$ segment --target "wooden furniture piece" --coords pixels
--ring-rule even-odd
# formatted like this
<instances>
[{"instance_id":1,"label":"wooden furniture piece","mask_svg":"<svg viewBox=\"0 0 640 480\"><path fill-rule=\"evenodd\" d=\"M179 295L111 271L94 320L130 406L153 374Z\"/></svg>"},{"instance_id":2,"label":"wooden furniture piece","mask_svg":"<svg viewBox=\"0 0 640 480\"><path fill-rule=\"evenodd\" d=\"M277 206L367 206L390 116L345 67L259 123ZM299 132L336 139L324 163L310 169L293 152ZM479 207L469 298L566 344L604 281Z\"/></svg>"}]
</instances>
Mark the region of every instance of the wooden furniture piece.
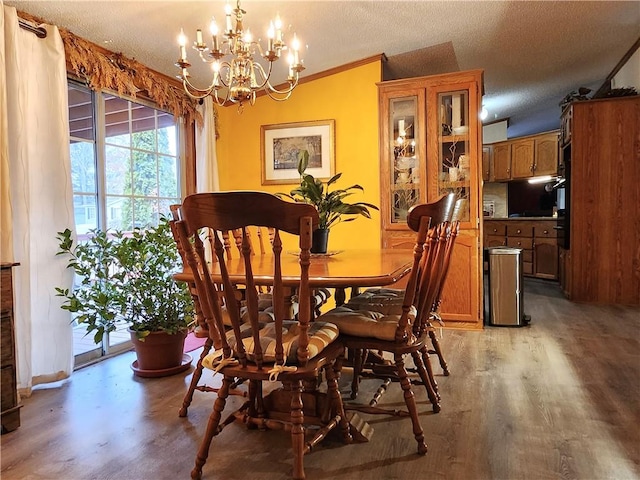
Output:
<instances>
[{"instance_id":1,"label":"wooden furniture piece","mask_svg":"<svg viewBox=\"0 0 640 480\"><path fill-rule=\"evenodd\" d=\"M483 87L483 74L481 70L382 82L378 84L380 121L381 214L382 248L413 248L415 238L406 225L407 212L412 205L434 201L446 193L453 192L467 201L452 259L449 279L442 297L442 318L460 328L482 329L482 284L480 242L482 128L478 117Z\"/></svg>"},{"instance_id":2,"label":"wooden furniture piece","mask_svg":"<svg viewBox=\"0 0 640 480\"><path fill-rule=\"evenodd\" d=\"M222 346L208 363L224 377L190 476L200 479L213 437L236 418L251 426L290 430L293 452L293 478L304 479L303 456L308 453L336 426L341 428L345 442L351 442L350 430L337 386L344 350L335 325L317 321L310 323L311 315L309 276L311 236L319 221L318 213L312 205L286 202L266 192L221 192L196 194L186 197L181 208L182 220L175 223L181 245L192 273L201 307L210 331L217 331ZM252 255L246 229L250 226L274 227L275 232L272 244L273 258L271 274L274 315L272 322L261 325L258 306L258 287L252 261L264 257ZM281 266L282 250L281 231L299 237L299 260L297 288L300 306L297 321L285 321L285 290ZM233 280L229 273L220 231L243 229L242 254L244 276L241 281ZM231 386L239 380L249 381L249 399L241 409L222 423L221 418ZM215 253L222 277L218 280L211 275L199 231L204 228L213 232ZM272 404L262 393L263 382L276 381L282 385ZM244 284L248 323L243 321L235 291L239 283ZM322 371L326 375L328 391L325 397L316 396L314 387ZM227 334L219 295L224 298L224 306L232 324L232 334ZM305 438L311 425L318 427L310 438ZM284 405L288 406L288 413L282 412Z\"/></svg>"},{"instance_id":3,"label":"wooden furniture piece","mask_svg":"<svg viewBox=\"0 0 640 480\"><path fill-rule=\"evenodd\" d=\"M397 296L392 296L388 303L382 294L375 300L368 298L366 302L356 302L336 308L322 315L321 319L337 324L346 347L357 352L376 351L387 352L393 355L393 363L388 362L370 367L374 374L383 378L390 378L400 383L407 409L406 413L411 417L418 453L423 454L427 452L423 430L420 424L415 398L404 360L405 356L410 355L435 412L439 411L439 403L427 370L429 320L439 289L445 268L446 244L452 230L444 219L450 218L453 207L453 200L444 196L439 202L415 206L408 211L407 224L416 234L413 264L400 308L398 308ZM376 407L378 395L367 406L354 408L370 414L387 414L398 415L398 411ZM363 365L355 358L354 365L354 377L363 374Z\"/></svg>"},{"instance_id":4,"label":"wooden furniture piece","mask_svg":"<svg viewBox=\"0 0 640 480\"><path fill-rule=\"evenodd\" d=\"M0 349L1 385L0 389L1 403L1 430L3 434L17 429L20 425L20 412L19 397L17 391L16 362L15 341L13 283L12 267L19 265L18 263L1 263L0 268L0 329L1 344Z\"/></svg>"},{"instance_id":5,"label":"wooden furniture piece","mask_svg":"<svg viewBox=\"0 0 640 480\"><path fill-rule=\"evenodd\" d=\"M523 249L523 274L527 276L554 280L558 279L558 261L559 256L557 236L557 219L507 219L501 220L493 219L484 221L484 239L483 244L484 248L505 246Z\"/></svg>"},{"instance_id":6,"label":"wooden furniture piece","mask_svg":"<svg viewBox=\"0 0 640 480\"><path fill-rule=\"evenodd\" d=\"M567 215L565 228L569 229L569 249L563 252L563 288L571 300L604 304L640 305L640 277L638 273L640 262L640 189L640 95L571 103L562 114L561 129L562 160L569 175L567 179Z\"/></svg>"},{"instance_id":7,"label":"wooden furniture piece","mask_svg":"<svg viewBox=\"0 0 640 480\"><path fill-rule=\"evenodd\" d=\"M439 313L442 293L449 268L454 245L459 231L459 219L463 210L466 199L455 199L455 194L451 193L437 202L436 205L442 205L441 212L435 212L431 220L433 224L451 221L451 230L445 247L446 251L444 257L442 271L433 306L427 321L429 323L428 334L430 338L432 347L423 358L435 396L439 402L438 388L429 358L433 354L437 355L441 367L445 376L450 374L449 369L433 326L433 323L443 324ZM398 309L393 313L400 314L405 294L405 289L383 288L368 289L361 294L351 298L347 304L348 309L362 310L375 309L382 304L387 312L392 306ZM358 361L355 367L352 382L351 397L353 400L357 396L360 373L363 364L367 363L367 352L358 352ZM434 410L439 412L440 404L434 404Z\"/></svg>"},{"instance_id":8,"label":"wooden furniture piece","mask_svg":"<svg viewBox=\"0 0 640 480\"><path fill-rule=\"evenodd\" d=\"M547 175L556 175L558 171L558 131L553 131L517 138L482 146L486 156L485 160L490 164L484 166L483 177L484 181L504 181L529 178Z\"/></svg>"}]
</instances>

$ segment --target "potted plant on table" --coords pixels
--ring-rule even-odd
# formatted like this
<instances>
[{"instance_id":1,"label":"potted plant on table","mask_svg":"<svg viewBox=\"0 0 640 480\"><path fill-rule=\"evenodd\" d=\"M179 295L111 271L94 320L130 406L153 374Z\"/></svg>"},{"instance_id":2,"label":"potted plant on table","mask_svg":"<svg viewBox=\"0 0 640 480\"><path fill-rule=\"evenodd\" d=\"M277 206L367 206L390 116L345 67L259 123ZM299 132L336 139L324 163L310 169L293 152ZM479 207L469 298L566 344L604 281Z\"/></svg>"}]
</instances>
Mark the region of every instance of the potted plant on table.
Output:
<instances>
[{"instance_id":1,"label":"potted plant on table","mask_svg":"<svg viewBox=\"0 0 640 480\"><path fill-rule=\"evenodd\" d=\"M189 367L190 359L183 355L184 339L193 320L193 300L186 285L175 281L171 275L180 268L180 256L171 233L168 219L162 218L158 226L145 229L136 228L130 234L121 231L107 232L93 229L87 242L74 243L70 229L58 233L59 247L58 255L65 255L69 258L68 267L73 269L80 282L74 290L56 288L57 295L66 299L62 308L72 313L78 323L86 325L87 333L92 333L95 342L100 343L105 333L112 332L125 321L128 326L138 360L131 366L138 376L161 376L176 373Z\"/></svg>"},{"instance_id":2,"label":"potted plant on table","mask_svg":"<svg viewBox=\"0 0 640 480\"><path fill-rule=\"evenodd\" d=\"M336 183L341 177L343 173L337 173L325 183L309 174L305 173L309 162L309 152L304 150L300 153L297 168L301 178L300 185L288 193L279 193L278 196L285 196L297 202L302 202L314 205L319 214L319 227L313 234L312 253L326 253L328 240L329 229L334 225L342 221L347 222L355 220L357 215L361 215L367 218L371 218L369 209L379 210L377 206L364 202L348 203L343 200L353 194L353 190L365 191L363 187L357 184L341 189L337 189L330 191L330 187ZM354 215L345 219L342 215Z\"/></svg>"}]
</instances>

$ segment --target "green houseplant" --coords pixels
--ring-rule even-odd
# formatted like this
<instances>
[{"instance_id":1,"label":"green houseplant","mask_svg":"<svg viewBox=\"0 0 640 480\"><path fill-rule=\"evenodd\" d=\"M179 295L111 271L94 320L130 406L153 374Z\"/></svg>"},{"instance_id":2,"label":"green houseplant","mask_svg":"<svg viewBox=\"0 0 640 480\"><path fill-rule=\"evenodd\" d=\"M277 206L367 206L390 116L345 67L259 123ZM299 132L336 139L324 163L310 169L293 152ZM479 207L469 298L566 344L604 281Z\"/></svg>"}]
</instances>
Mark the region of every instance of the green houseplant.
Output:
<instances>
[{"instance_id":1,"label":"green houseplant","mask_svg":"<svg viewBox=\"0 0 640 480\"><path fill-rule=\"evenodd\" d=\"M145 229L136 228L129 235L121 231L109 232L94 229L86 242L75 244L68 229L58 233L59 247L58 255L68 256L68 268L73 268L80 284L73 290L56 288L57 295L65 298L62 308L72 313L78 323L86 325L87 333L92 333L95 342L100 343L105 333L113 332L123 321L127 322L134 342L155 343L154 334L159 331L174 337L183 344L189 326L193 320L193 300L186 285L175 281L171 275L180 268L180 256L171 233L168 219L163 217L158 226ZM182 363L182 346L178 357L170 363ZM138 356L139 365L147 365L154 369L152 364L144 361Z\"/></svg>"},{"instance_id":2,"label":"green houseplant","mask_svg":"<svg viewBox=\"0 0 640 480\"><path fill-rule=\"evenodd\" d=\"M337 223L352 221L360 215L371 219L369 209L379 210L377 206L364 202L348 203L343 200L353 194L355 190L365 191L363 187L357 184L341 189L330 189L341 177L343 173L338 173L331 177L326 183L305 172L309 162L309 151L303 150L299 156L297 169L301 179L299 186L288 193L278 193L297 202L302 202L314 205L319 214L319 227L314 233L312 253L326 253L329 229Z\"/></svg>"}]
</instances>

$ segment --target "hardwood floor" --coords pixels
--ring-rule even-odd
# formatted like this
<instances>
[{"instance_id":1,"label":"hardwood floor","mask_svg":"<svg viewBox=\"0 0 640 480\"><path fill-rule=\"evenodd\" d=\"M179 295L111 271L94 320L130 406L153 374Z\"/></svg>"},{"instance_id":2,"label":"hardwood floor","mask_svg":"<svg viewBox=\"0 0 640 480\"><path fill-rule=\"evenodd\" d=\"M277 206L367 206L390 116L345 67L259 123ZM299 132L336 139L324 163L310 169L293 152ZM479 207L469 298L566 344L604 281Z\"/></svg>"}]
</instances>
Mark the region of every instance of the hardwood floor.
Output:
<instances>
[{"instance_id":1,"label":"hardwood floor","mask_svg":"<svg viewBox=\"0 0 640 480\"><path fill-rule=\"evenodd\" d=\"M525 312L533 317L531 326L522 328L488 327L479 332L444 330L442 342L452 376L437 376L443 403L440 414L432 414L424 391L415 387L429 451L425 457L417 455L409 418L367 417L374 430L370 443L343 445L338 437L330 437L304 459L308 479L535 479L639 479L640 471L640 311L636 308L591 306L571 303L560 296L557 285L533 280L525 285ZM112 479L125 480L188 479L214 396L197 392L186 419L177 415L191 372L163 379L143 379L132 376L130 365L134 358L130 352L78 371L63 386L37 391L23 403L21 428L1 437L1 479L58 480ZM242 425L229 425L213 442L209 460L204 470L204 479L287 479L291 469L289 434L282 432L247 431ZM403 406L399 385L393 385L381 401L387 405ZM366 379L360 398L367 399L379 382ZM346 394L351 374L346 370L340 383ZM234 396L229 402L238 407L243 399Z\"/></svg>"}]
</instances>

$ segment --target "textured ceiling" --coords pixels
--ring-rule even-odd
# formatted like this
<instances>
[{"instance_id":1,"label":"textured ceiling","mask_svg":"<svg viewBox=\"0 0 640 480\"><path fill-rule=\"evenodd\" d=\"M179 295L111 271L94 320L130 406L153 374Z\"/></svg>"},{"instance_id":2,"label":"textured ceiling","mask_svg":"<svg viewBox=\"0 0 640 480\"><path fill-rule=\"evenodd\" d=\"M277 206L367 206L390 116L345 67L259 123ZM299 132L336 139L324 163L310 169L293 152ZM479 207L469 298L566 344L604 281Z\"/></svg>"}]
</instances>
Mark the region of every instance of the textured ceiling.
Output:
<instances>
[{"instance_id":1,"label":"textured ceiling","mask_svg":"<svg viewBox=\"0 0 640 480\"><path fill-rule=\"evenodd\" d=\"M307 46L303 54L306 67L302 77L381 53L390 58L385 70L389 76L415 76L479 68L485 71L485 105L490 113L488 121L509 118L509 137L558 128L559 102L569 92L583 86L596 90L640 35L640 2L602 1L559 2L547 1L271 1L243 0L242 7L246 10L245 23L256 35L264 37L269 20L279 13L286 25L285 34L290 36L295 32ZM181 26L193 42L196 28L206 30L211 16L222 19L225 1L55 1L5 1L5 4L46 19L106 48L132 57L154 69L171 76L177 73L174 63L178 56L176 38ZM202 85L208 84L207 71L203 64L193 77Z\"/></svg>"}]
</instances>

